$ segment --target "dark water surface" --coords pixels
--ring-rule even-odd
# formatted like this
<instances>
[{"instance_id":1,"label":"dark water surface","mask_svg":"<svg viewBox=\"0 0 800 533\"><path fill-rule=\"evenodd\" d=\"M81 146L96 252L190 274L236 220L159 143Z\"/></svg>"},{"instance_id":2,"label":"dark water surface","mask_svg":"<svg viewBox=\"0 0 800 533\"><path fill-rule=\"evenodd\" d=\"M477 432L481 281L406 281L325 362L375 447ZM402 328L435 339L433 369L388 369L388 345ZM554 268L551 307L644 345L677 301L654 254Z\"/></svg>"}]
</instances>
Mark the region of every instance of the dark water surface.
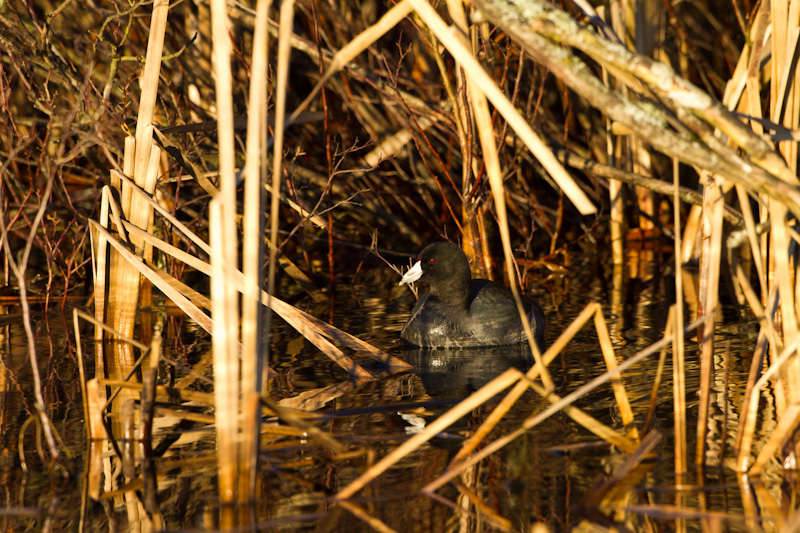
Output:
<instances>
[{"instance_id":1,"label":"dark water surface","mask_svg":"<svg viewBox=\"0 0 800 533\"><path fill-rule=\"evenodd\" d=\"M673 469L672 354L667 357L652 425L664 435L655 449L658 456L630 474L617 498L599 504L591 498L602 482L620 469L629 456L607 444L562 413L557 413L457 478L463 490L450 483L436 493L469 512L463 513L418 491L443 473L463 441L485 418L500 398L474 410L357 493L351 501L397 531L481 531L493 529L487 513L500 515L511 529L524 531L539 521L556 531L616 525L634 530L674 530L681 525L671 516L651 516L636 510L647 504L681 505L716 512L686 519L682 525L692 532L717 525L727 531L746 531L755 526L743 520L742 490L729 464L757 328L735 305L725 307L717 337L709 445L704 476L690 472L678 491ZM378 460L438 416L512 365L525 371L531 362L525 353L511 348L456 351L403 350L397 338L415 299L390 270L376 263L337 288L333 303L318 304L298 293L291 303L415 365L415 371L396 374L353 388L317 406L318 418L309 420L357 454L340 459L305 435L267 433L262 441L259 503L245 511L260 530L370 531L368 524L332 502L330 498L363 472L368 456ZM35 320L37 347L47 405L65 451L63 468L51 472L34 411L32 380L25 336L19 319L0 328L2 366L0 394L1 465L3 510L0 520L4 530L105 531L148 530L142 483L126 485L118 462L107 452L106 479L100 499L86 495L88 459L81 393L70 313L52 312ZM619 362L660 339L675 291L671 256L631 253L628 263L616 269L594 260L572 267L566 276L555 276L530 286L546 313L549 345L590 302L601 303ZM161 418L153 441L158 487L156 503L169 530L213 530L219 522L216 490L213 435L203 423ZM271 339L271 364L280 377L270 382L270 395L275 401L348 381L346 374L295 331L279 320ZM550 365L558 396L562 397L606 371L592 320ZM161 379L186 380L186 367L211 377L210 339L187 319L170 315L165 318L164 355L184 365L177 370L162 365ZM624 382L640 429L647 413L659 358L657 353L623 375ZM621 424L612 389L608 383L576 401L574 405L621 433ZM693 466L696 402L699 375L696 338L687 338L686 380L689 409L689 461ZM518 428L525 419L547 406L539 396L529 391L515 404L485 443ZM756 438L762 444L770 434L773 408L767 390L761 406L766 415ZM779 464L765 474L765 487L780 509ZM83 327L83 350L91 350L92 329ZM486 507L480 513L466 496L467 490ZM689 296L697 283L689 272L684 274ZM694 317L691 295L686 302L687 321ZM191 388L209 391L211 387L195 381Z\"/></svg>"}]
</instances>

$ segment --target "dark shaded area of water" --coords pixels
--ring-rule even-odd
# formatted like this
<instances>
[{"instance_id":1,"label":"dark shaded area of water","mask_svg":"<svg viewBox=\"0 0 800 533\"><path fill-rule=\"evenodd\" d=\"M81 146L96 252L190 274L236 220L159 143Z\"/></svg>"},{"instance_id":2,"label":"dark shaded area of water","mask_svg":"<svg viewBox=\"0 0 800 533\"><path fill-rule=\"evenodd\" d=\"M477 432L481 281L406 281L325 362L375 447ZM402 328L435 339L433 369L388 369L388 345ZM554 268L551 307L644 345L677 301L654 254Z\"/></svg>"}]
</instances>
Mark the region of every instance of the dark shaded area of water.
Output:
<instances>
[{"instance_id":1,"label":"dark shaded area of water","mask_svg":"<svg viewBox=\"0 0 800 533\"><path fill-rule=\"evenodd\" d=\"M260 500L251 510L253 521L266 530L309 530L368 531L370 527L330 499L364 470L368 451L380 459L436 417L511 366L526 370L531 363L526 351L509 348L457 351L403 350L397 338L414 300L409 290L397 286L396 275L376 262L365 266L348 282L337 287L332 305L314 303L298 292L292 303L415 365L415 371L396 374L355 388L318 405L315 425L363 455L340 460L309 437L266 434L261 445ZM0 406L2 494L6 505L0 522L5 530L125 531L137 529L142 487L120 488L119 473L109 458L104 493L98 501L85 495L87 453L81 392L70 319L55 312L36 319L37 356L44 375L47 406L66 453L62 471L51 473L35 414L26 340L19 320L2 327ZM571 529L586 519L609 526L616 509L587 504L598 483L617 470L629 455L612 448L562 413L557 413L459 477L459 482L517 531L541 521L555 531ZM533 287L548 321L547 342L551 343L590 302L600 302L620 362L661 338L674 291L670 256L631 254L629 263L615 270L592 258L565 275ZM499 397L470 413L359 492L352 501L398 531L485 530L490 524L454 485L447 485L437 493L471 512L464 514L418 491L441 475L467 435L476 429L497 403ZM694 476L685 486L685 505L735 515L743 514L736 478L726 468L757 331L736 306L727 307L717 337L715 395L712 401L712 433L703 488ZM164 419L154 439L159 475L158 504L169 529L213 529L218 522L213 437L200 423ZM348 381L346 374L289 326L279 322L271 338L271 364L280 376L270 383L270 396L277 400ZM638 470L625 497L616 502L620 508L649 503L675 505L671 353L667 357L653 424L663 434L654 459ZM188 367L211 377L210 339L185 318L169 315L163 303L155 313L165 313L164 354L184 367L162 367L162 380L180 380ZM591 320L550 366L558 395L563 397L606 370ZM656 354L624 374L624 382L640 428L648 409L658 358ZM577 401L574 405L621 433L622 429L611 386L605 384ZM530 415L549 405L530 390L515 404L489 439L514 431ZM687 340L686 376L689 406L689 448L694 449L696 399L699 377L695 339ZM630 512L620 522L633 530L649 526L675 529L675 519ZM745 522L736 516L723 519L727 530L748 530ZM83 350L91 350L91 328L84 326ZM768 415L757 438L765 440L770 430ZM686 521L689 530L700 530L700 519ZM689 295L695 281L684 273ZM687 318L692 316L692 298L687 298ZM764 410L772 408L765 395Z\"/></svg>"}]
</instances>

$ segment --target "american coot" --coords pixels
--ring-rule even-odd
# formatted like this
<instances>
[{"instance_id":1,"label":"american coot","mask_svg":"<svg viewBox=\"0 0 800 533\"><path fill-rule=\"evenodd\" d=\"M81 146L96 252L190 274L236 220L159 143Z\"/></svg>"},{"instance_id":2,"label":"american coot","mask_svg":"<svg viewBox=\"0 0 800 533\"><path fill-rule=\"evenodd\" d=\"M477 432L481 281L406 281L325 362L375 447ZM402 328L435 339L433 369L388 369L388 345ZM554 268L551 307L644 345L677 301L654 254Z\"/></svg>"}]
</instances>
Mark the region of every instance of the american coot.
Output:
<instances>
[{"instance_id":1,"label":"american coot","mask_svg":"<svg viewBox=\"0 0 800 533\"><path fill-rule=\"evenodd\" d=\"M513 295L509 289L485 279L471 279L469 263L466 256L457 245L447 242L436 242L423 249L417 262L403 277L400 284L409 283L420 280L429 286L429 291L419 299L401 333L401 338L412 345L428 347L468 347L516 344L527 340ZM544 333L545 321L541 311L536 304L523 297L523 302L535 339L540 343Z\"/></svg>"}]
</instances>

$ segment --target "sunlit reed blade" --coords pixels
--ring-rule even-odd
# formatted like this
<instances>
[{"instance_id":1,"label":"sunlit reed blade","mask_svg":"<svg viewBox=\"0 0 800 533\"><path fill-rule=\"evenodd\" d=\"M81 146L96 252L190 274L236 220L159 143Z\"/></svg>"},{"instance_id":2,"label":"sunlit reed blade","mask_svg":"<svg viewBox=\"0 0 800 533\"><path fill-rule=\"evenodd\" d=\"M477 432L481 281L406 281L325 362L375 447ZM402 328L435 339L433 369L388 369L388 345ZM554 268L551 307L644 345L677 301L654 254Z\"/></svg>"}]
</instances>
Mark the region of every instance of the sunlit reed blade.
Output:
<instances>
[{"instance_id":1,"label":"sunlit reed blade","mask_svg":"<svg viewBox=\"0 0 800 533\"><path fill-rule=\"evenodd\" d=\"M630 439L638 440L639 436L638 431L634 423L634 417L625 387L620 375L616 375L611 381L617 407L620 413L621 419L627 435ZM601 310L599 309L594 315L594 322L606 367L611 373L617 368L617 360L613 348L606 321Z\"/></svg>"},{"instance_id":2,"label":"sunlit reed blade","mask_svg":"<svg viewBox=\"0 0 800 533\"><path fill-rule=\"evenodd\" d=\"M148 268L136 255L131 252L102 227L92 220L89 223L96 225L100 233L104 233L107 240L122 256L126 261L133 265L140 273L144 275L181 309L204 329L210 333L212 320L195 306L191 304L187 298L159 280L159 276Z\"/></svg>"}]
</instances>

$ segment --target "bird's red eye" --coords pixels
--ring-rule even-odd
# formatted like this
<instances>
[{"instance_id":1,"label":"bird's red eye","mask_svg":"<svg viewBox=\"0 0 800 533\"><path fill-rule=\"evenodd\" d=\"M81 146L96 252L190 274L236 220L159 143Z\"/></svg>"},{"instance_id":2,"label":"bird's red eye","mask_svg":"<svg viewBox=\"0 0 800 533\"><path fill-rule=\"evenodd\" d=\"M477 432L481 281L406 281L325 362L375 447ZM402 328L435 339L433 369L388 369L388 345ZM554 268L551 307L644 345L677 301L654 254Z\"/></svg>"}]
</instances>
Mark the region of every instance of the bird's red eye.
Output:
<instances>
[{"instance_id":1,"label":"bird's red eye","mask_svg":"<svg viewBox=\"0 0 800 533\"><path fill-rule=\"evenodd\" d=\"M427 261L431 264L434 264L436 260L435 258L431 258Z\"/></svg>"}]
</instances>

